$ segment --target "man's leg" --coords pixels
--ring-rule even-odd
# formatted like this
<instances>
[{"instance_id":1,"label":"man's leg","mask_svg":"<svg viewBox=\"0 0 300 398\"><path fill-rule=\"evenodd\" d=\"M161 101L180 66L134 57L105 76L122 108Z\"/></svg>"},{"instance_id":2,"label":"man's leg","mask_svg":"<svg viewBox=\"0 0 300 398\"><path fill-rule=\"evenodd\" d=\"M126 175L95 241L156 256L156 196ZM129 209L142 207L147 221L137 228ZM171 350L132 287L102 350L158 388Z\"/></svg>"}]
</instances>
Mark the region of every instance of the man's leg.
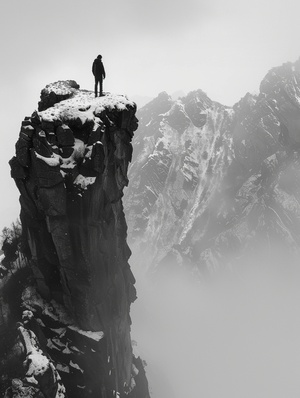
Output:
<instances>
[{"instance_id":1,"label":"man's leg","mask_svg":"<svg viewBox=\"0 0 300 398\"><path fill-rule=\"evenodd\" d=\"M103 79L101 78L99 82L100 86L100 96L103 96Z\"/></svg>"},{"instance_id":2,"label":"man's leg","mask_svg":"<svg viewBox=\"0 0 300 398\"><path fill-rule=\"evenodd\" d=\"M97 97L97 90L98 82L96 78L95 79L95 84L94 89L95 93L95 97Z\"/></svg>"}]
</instances>

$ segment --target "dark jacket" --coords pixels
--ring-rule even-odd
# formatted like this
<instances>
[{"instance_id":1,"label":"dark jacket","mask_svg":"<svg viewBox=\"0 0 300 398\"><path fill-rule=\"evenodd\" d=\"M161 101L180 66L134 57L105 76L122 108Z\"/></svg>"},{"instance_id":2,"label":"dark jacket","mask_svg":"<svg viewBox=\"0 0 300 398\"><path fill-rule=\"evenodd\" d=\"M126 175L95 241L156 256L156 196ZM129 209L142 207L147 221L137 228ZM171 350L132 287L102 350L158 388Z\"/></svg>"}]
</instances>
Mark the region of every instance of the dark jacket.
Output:
<instances>
[{"instance_id":1,"label":"dark jacket","mask_svg":"<svg viewBox=\"0 0 300 398\"><path fill-rule=\"evenodd\" d=\"M92 72L96 79L101 80L99 79L105 78L105 70L102 62L101 59L97 58L93 61Z\"/></svg>"}]
</instances>

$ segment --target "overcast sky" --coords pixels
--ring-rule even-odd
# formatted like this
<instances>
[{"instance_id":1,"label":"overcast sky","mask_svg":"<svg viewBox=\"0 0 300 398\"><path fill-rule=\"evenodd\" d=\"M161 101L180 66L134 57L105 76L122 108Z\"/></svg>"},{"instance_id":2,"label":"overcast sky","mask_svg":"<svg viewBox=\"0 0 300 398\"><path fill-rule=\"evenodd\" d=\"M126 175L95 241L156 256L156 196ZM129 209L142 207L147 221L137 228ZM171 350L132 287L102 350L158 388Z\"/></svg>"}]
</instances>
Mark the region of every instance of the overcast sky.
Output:
<instances>
[{"instance_id":1,"label":"overcast sky","mask_svg":"<svg viewBox=\"0 0 300 398\"><path fill-rule=\"evenodd\" d=\"M171 94L178 90L189 91L201 88L213 99L227 105L235 104L247 91L257 91L261 80L270 68L288 61L294 61L300 57L299 34L299 14L300 8L298 0L189 0L182 1L166 0L116 0L112 1L92 0L79 1L73 0L2 0L0 8L1 58L0 114L1 118L1 203L0 228L11 223L18 215L18 194L13 182L9 177L8 161L13 155L21 121L36 108L41 89L49 82L66 79L74 79L85 89L93 89L91 65L96 55L102 54L108 77L104 83L104 90L133 96L137 95L153 97L163 90Z\"/></svg>"}]
</instances>

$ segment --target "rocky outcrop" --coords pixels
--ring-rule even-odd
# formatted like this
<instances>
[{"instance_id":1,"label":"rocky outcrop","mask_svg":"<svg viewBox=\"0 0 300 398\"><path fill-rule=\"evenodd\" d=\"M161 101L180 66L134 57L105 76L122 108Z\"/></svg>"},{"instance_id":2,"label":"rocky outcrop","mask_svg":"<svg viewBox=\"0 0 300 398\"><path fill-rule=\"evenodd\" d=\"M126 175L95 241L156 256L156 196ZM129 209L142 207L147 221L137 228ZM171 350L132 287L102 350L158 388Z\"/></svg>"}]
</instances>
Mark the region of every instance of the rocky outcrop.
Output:
<instances>
[{"instance_id":1,"label":"rocky outcrop","mask_svg":"<svg viewBox=\"0 0 300 398\"><path fill-rule=\"evenodd\" d=\"M256 248L270 248L270 253L276 247L284 247L292 253L299 253L300 237L299 231L300 197L299 173L300 169L300 62L296 61L271 69L261 83L259 96L248 94L232 107L227 107L211 100L199 89L176 101L165 100L163 107L161 98L157 98L138 111L139 129L133 140L134 147L139 146L129 170L130 185L126 191L124 200L129 230L129 241L135 257L143 256L151 270L187 265L200 278L207 272L233 265Z\"/></svg>"},{"instance_id":2,"label":"rocky outcrop","mask_svg":"<svg viewBox=\"0 0 300 398\"><path fill-rule=\"evenodd\" d=\"M33 280L22 293L23 319L18 327L18 337L21 341L27 365L24 377L13 383L10 391L31 381L45 397L61 397L65 394L70 397L109 397L126 394L133 394L134 377L132 364L133 358L130 336L130 305L136 298L135 281L128 262L131 253L126 241L127 228L122 205L123 188L128 184L127 169L132 156L131 140L137 127L136 106L125 97L108 94L104 97L95 98L91 92L81 90L75 81L55 82L42 90L39 110L24 119L16 146L16 155L10 162L12 175L20 192L21 214L22 227L30 248L30 264ZM140 397L148 394L146 386ZM48 391L51 379L54 387Z\"/></svg>"}]
</instances>

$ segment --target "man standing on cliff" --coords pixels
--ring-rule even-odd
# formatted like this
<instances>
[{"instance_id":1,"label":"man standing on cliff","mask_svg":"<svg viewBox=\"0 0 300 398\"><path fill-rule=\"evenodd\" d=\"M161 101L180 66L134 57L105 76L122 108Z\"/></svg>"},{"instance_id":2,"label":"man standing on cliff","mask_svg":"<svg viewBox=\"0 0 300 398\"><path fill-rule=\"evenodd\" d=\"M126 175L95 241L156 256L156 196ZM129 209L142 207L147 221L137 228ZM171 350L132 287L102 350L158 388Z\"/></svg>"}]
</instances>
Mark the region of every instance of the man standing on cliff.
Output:
<instances>
[{"instance_id":1,"label":"man standing on cliff","mask_svg":"<svg viewBox=\"0 0 300 398\"><path fill-rule=\"evenodd\" d=\"M98 82L100 86L100 91L99 96L103 96L103 80L105 77L106 76L104 67L102 61L102 56L100 55L99 54L95 60L94 60L92 68L92 72L95 78L95 97L97 97Z\"/></svg>"}]
</instances>

